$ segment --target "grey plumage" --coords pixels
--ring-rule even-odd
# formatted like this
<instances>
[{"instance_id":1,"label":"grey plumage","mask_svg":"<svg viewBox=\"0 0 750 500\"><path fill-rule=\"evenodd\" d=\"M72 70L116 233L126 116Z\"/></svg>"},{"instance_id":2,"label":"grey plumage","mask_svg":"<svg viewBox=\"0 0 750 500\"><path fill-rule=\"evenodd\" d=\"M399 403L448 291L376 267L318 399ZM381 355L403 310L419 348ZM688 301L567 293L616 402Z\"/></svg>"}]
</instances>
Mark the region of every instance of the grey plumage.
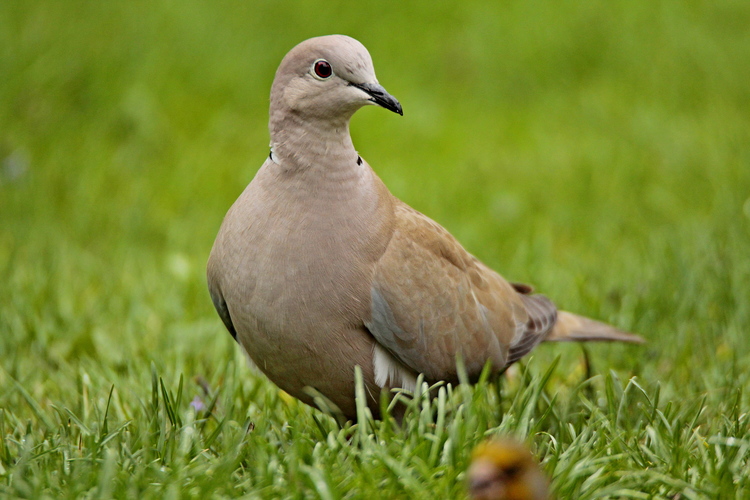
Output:
<instances>
[{"instance_id":1,"label":"grey plumage","mask_svg":"<svg viewBox=\"0 0 750 500\"><path fill-rule=\"evenodd\" d=\"M349 418L354 418L354 366L360 365L373 412L378 415L378 391L395 387L410 388L417 374L423 373L428 381L457 380L456 357L460 354L470 375L476 377L488 360L499 373L543 340L616 340L640 343L641 338L598 322L556 310L552 302L521 284L510 284L463 249L443 227L396 199L354 149L349 132L349 118L361 107L372 103L401 114L401 105L377 82L369 52L357 41L348 37L337 35L309 39L291 50L281 63L272 86L270 112L271 155L225 217L208 261L208 283L211 297L224 324L258 366L276 385L308 404L313 404L309 386L325 396Z\"/></svg>"}]
</instances>

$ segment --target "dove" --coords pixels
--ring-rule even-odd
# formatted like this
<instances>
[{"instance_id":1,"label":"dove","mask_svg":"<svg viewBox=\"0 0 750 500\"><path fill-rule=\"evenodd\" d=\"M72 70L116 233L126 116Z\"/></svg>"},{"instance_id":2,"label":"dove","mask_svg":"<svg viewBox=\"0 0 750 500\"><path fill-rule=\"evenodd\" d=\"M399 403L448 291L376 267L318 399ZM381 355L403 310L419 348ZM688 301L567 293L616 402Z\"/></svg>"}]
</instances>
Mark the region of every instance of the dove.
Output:
<instances>
[{"instance_id":1,"label":"dove","mask_svg":"<svg viewBox=\"0 0 750 500\"><path fill-rule=\"evenodd\" d=\"M403 116L402 106L377 80L370 54L360 42L345 35L310 38L294 47L282 60L271 87L269 117L270 153L254 178L227 212L218 233L207 263L207 281L211 299L224 325L254 363L279 388L311 406L322 400L348 419L355 419L355 367L360 366L369 408L377 419L381 391L414 390L419 373L429 382L458 383L458 358L472 382L488 363L493 373L501 373L543 341L596 340L643 342L641 338L592 319L557 310L552 302L526 285L510 283L465 250L455 238L440 225L393 196L354 147L349 130L350 118L362 106L375 105Z\"/></svg>"}]
</instances>

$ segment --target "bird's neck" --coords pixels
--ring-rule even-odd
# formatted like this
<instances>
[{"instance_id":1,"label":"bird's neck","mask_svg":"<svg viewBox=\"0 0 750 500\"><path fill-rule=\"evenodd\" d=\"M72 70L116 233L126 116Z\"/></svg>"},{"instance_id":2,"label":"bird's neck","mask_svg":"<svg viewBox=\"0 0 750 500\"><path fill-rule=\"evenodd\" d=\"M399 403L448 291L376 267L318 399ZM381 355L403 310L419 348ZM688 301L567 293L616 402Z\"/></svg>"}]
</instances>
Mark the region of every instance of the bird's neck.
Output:
<instances>
[{"instance_id":1,"label":"bird's neck","mask_svg":"<svg viewBox=\"0 0 750 500\"><path fill-rule=\"evenodd\" d=\"M272 158L281 168L290 173L307 173L326 176L343 174L347 171L354 173L358 164L358 154L354 148L349 131L349 118L334 120L307 120L295 114L287 113L282 119L276 120L272 119L269 127L271 135Z\"/></svg>"}]
</instances>

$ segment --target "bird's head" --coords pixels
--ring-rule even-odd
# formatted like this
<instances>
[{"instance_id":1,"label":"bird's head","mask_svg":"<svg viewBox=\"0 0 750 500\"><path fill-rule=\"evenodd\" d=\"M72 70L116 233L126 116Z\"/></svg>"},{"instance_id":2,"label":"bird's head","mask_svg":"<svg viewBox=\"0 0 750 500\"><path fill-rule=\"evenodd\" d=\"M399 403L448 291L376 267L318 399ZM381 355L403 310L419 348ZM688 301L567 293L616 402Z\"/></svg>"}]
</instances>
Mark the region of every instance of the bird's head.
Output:
<instances>
[{"instance_id":1,"label":"bird's head","mask_svg":"<svg viewBox=\"0 0 750 500\"><path fill-rule=\"evenodd\" d=\"M530 451L522 443L506 438L487 441L477 446L472 455L472 461L467 473L469 493L473 500L545 500L549 498L547 479L542 472Z\"/></svg>"},{"instance_id":2,"label":"bird's head","mask_svg":"<svg viewBox=\"0 0 750 500\"><path fill-rule=\"evenodd\" d=\"M332 121L336 123L348 121L356 110L368 104L374 104L402 115L403 111L399 102L378 83L370 54L359 41L339 34L308 39L294 47L283 59L276 73L271 93L271 117L295 115L304 120L314 120L320 122Z\"/></svg>"}]
</instances>

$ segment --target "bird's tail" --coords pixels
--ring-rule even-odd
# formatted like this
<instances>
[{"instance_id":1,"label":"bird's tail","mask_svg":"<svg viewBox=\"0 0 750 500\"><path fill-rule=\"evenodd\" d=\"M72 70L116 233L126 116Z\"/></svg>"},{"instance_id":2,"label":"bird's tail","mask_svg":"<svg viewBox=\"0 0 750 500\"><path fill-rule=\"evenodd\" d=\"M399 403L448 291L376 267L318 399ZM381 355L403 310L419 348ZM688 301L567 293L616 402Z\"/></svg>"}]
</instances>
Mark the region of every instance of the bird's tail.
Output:
<instances>
[{"instance_id":1,"label":"bird's tail","mask_svg":"<svg viewBox=\"0 0 750 500\"><path fill-rule=\"evenodd\" d=\"M552 330L545 339L545 341L614 341L633 343L643 343L646 341L641 337L634 334L619 330L612 326L598 321L564 311L559 311L555 325Z\"/></svg>"}]
</instances>

